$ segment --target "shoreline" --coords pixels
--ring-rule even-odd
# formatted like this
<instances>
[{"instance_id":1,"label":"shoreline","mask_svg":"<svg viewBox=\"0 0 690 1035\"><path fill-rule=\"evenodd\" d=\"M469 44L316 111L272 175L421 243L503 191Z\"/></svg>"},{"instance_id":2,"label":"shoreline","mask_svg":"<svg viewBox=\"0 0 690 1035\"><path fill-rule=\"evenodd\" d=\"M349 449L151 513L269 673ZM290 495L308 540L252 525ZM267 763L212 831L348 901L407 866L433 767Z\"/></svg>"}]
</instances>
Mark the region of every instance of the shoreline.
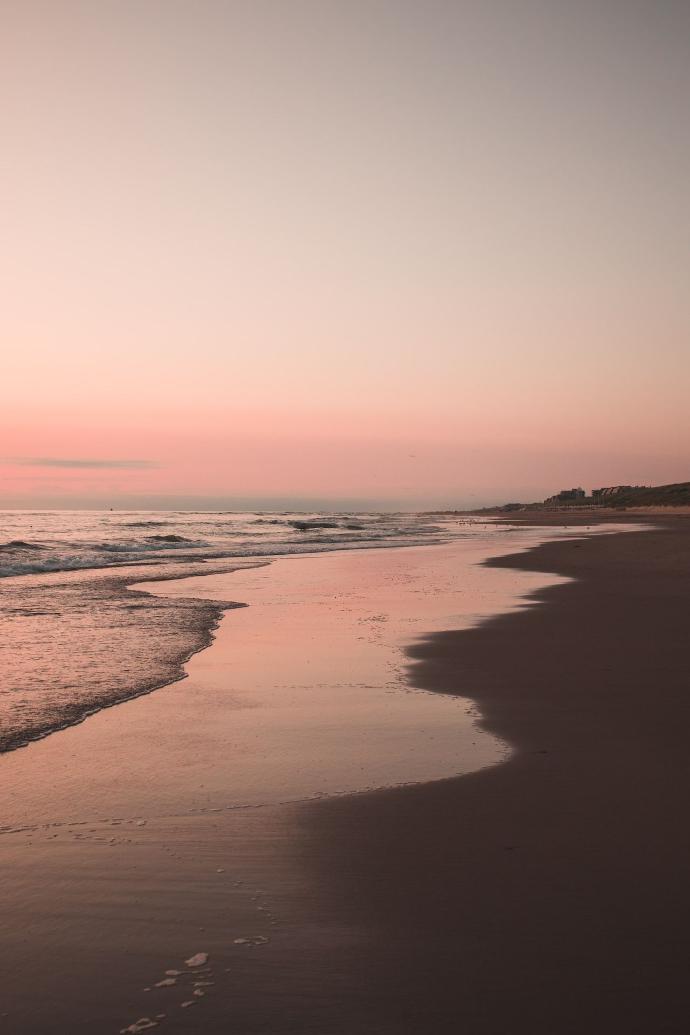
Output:
<instances>
[{"instance_id":1,"label":"shoreline","mask_svg":"<svg viewBox=\"0 0 690 1035\"><path fill-rule=\"evenodd\" d=\"M202 594L194 599L199 623L196 636L188 646L167 658L168 673L129 689L113 688L108 695L100 696L97 702L77 701L68 714L63 714L58 721L52 717L41 726L29 727L15 733L0 735L0 758L7 754L30 746L66 729L78 726L100 712L158 691L186 678L186 666L194 656L212 645L221 621L227 612L247 606L244 602L224 599L221 595ZM195 579L208 579L271 565L287 557L313 558L328 554L359 552L363 550L414 550L424 546L444 546L443 541L435 544L373 543L309 552L224 558L226 564L219 566L207 561L208 571L201 564L175 561L180 567L186 563L187 571L161 571L153 562L149 566L121 565L122 571L116 575L111 574L116 565L100 568L44 572L52 580L95 576L92 585L114 587L125 596L166 598L166 592L157 593L153 587ZM34 578L34 575L11 576L8 583L12 589L16 579ZM207 614L204 620L202 613L205 609Z\"/></svg>"},{"instance_id":2,"label":"shoreline","mask_svg":"<svg viewBox=\"0 0 690 1035\"><path fill-rule=\"evenodd\" d=\"M295 521L296 515L264 517L258 515L161 513L158 520L140 520L151 515L76 515L66 530L60 511L5 519L0 547L0 637L13 645L0 686L0 752L20 747L80 721L104 707L151 692L178 677L189 656L209 643L225 601L221 599L195 606L193 601L181 601L165 617L160 608L170 607L154 595L138 596L127 588L143 580L162 580L221 572L263 563L279 556L441 541L445 530L414 515L360 515L357 521L343 514L329 516L328 520Z\"/></svg>"},{"instance_id":3,"label":"shoreline","mask_svg":"<svg viewBox=\"0 0 690 1035\"><path fill-rule=\"evenodd\" d=\"M395 1035L463 1029L474 1035L561 1035L588 1032L680 1032L683 928L667 907L683 905L680 786L668 785L668 767L685 760L683 729L674 721L672 752L657 736L668 716L635 685L626 723L618 695L607 712L596 665L587 669L589 697L566 696L579 670L574 662L559 704L549 701L547 677L557 659L588 649L594 662L608 646L618 653L648 647L650 659L663 656L677 679L685 673L656 639L648 645L634 621L641 570L646 570L644 602L655 601L652 620L671 648L676 641L689 586L687 526L560 539L488 559L489 567L547 587L521 594L521 605L457 631L422 634L409 653L408 687L470 699L481 728L512 747L509 760L459 776L352 794L224 811L212 798L188 815L117 810L117 796L129 801L120 775L112 786L110 819L20 831L2 840L7 850L2 873L11 879L4 966L17 972L10 1009L28 1035L57 1035L64 1030L123 1030L139 1017L167 1013L162 1031L294 1035ZM184 701L193 678L95 716L92 724L59 734L70 767L100 729L135 759L149 751L146 727L160 739L166 696L180 714L176 726L200 733L195 751L207 752L207 723L196 730L200 704ZM197 952L210 952L214 986L197 1010L177 1012L178 993L154 987L164 971ZM187 754L181 785L154 764L150 774L152 792L164 778L176 802L193 755ZM647 819L657 859L638 844L639 809ZM49 738L35 745L50 781L56 776ZM191 661L196 672L213 671L213 647ZM27 924L40 934L40 949L28 951L23 938ZM55 887L64 899L68 928L54 916ZM658 749L640 765L639 734ZM269 568L243 573L258 588ZM666 806L653 831L650 819L659 800ZM630 750L636 811L630 817ZM639 989L644 946L652 954ZM32 1003L38 983L49 1005ZM625 672L628 683L644 671L638 664ZM246 623L252 607L234 613ZM657 844L670 846L661 861ZM337 570L338 557L322 563Z\"/></svg>"},{"instance_id":4,"label":"shoreline","mask_svg":"<svg viewBox=\"0 0 690 1035\"><path fill-rule=\"evenodd\" d=\"M201 620L202 606L198 608L199 625L195 628L196 637L185 649L171 656L168 660L169 670L164 676L124 691L111 690L111 696L103 696L95 703L77 702L70 714L61 715L60 721L52 719L42 726L24 729L14 734L0 737L0 757L28 747L64 730L79 726L100 712L149 694L185 679L185 666L195 654L208 648L213 642L216 632L225 613L244 606L241 602L222 600L207 601L206 608L208 614L205 622ZM153 583L175 581L190 574L168 573L148 574L143 578L141 572L112 576L109 569L82 569L76 574L86 576L90 573L97 573L99 584L107 587L116 586L124 595L145 596L145 592L136 588L144 581ZM75 572L49 572L51 576L75 575ZM229 570L229 572L260 565L247 564ZM191 574L214 574L195 571ZM13 576L21 579L29 576Z\"/></svg>"},{"instance_id":5,"label":"shoreline","mask_svg":"<svg viewBox=\"0 0 690 1035\"><path fill-rule=\"evenodd\" d=\"M0 579L0 588L19 586L23 579L45 578L46 584L67 585L75 579L85 579L85 587L118 587L112 595L164 598L167 594L140 587L175 583L190 579L207 578L270 565L286 557L316 557L324 555L375 550L405 550L448 545L454 541L452 537L435 543L364 543L303 552L230 556L202 562L171 558L168 563L187 570L161 571L158 562L115 564L92 568L64 569L10 576ZM167 659L168 672L130 688L112 687L108 694L99 695L97 701L77 701L57 720L51 717L41 725L33 725L15 732L0 734L0 758L6 754L29 746L63 730L79 725L100 712L165 688L186 677L185 667L195 654L211 646L220 623L226 612L246 606L243 602L202 594L200 598L195 598L199 623L196 636L184 650L175 652ZM488 526L522 528L537 527L534 522L491 517ZM612 513L602 524L621 524ZM544 526L550 525L568 527L563 521L543 521ZM476 517L474 521L479 528L484 523ZM204 621L200 612L205 609L208 613Z\"/></svg>"},{"instance_id":6,"label":"shoreline","mask_svg":"<svg viewBox=\"0 0 690 1035\"><path fill-rule=\"evenodd\" d=\"M339 1031L394 1033L465 1030L475 1035L566 1035L627 1033L679 1035L687 1023L686 977L689 852L685 818L689 783L687 752L688 599L690 595L690 525L680 520L638 533L550 543L488 562L493 566L559 574L574 580L537 592L534 607L493 618L473 629L433 635L410 652L415 682L438 692L467 694L478 704L481 728L506 740L515 750L503 765L454 779L349 801L328 801L303 813L309 870L337 924L347 924L359 939L358 959L349 961L350 983L360 994L337 1004L347 1017ZM301 1031L296 1017L284 1031Z\"/></svg>"},{"instance_id":7,"label":"shoreline","mask_svg":"<svg viewBox=\"0 0 690 1035\"><path fill-rule=\"evenodd\" d=\"M135 817L179 814L206 806L224 809L407 784L450 775L488 762L506 749L493 738L479 736L466 714L471 702L440 701L437 695L414 692L405 679L402 643L430 629L475 622L477 607L489 613L518 605L532 587L549 579L483 573L477 562L502 550L503 546L467 542L402 550L382 549L286 558L221 574L208 574L136 584L139 595L155 594L165 605L190 599L200 608L233 597L248 606L234 608L218 626L209 648L192 654L181 679L91 713L88 722L67 725L18 752L5 752L0 761L6 792L5 825L63 822L112 815ZM85 767L91 774L87 787L82 786L78 773ZM156 741L148 743L148 730L157 730Z\"/></svg>"},{"instance_id":8,"label":"shoreline","mask_svg":"<svg viewBox=\"0 0 690 1035\"><path fill-rule=\"evenodd\" d=\"M411 690L401 677L404 658L397 645L462 613L471 625L477 613L514 605L543 578L489 574L473 563L506 547L484 541L403 550L353 551L283 559L274 565L156 586L169 594L234 597L253 604L228 614L209 650L197 653L187 665L187 679L129 701L0 758L4 790L0 869L6 902L0 964L13 981L3 1006L9 1027L33 1035L60 1035L69 1031L124 1030L146 1015L173 1032L223 1032L240 1024L245 1032L260 1031L268 989L310 962L325 930L312 913L315 890L300 859L302 809L321 806L324 794L366 798L370 788L434 779L496 762L506 747L476 732L469 702ZM201 1004L184 960L208 952L212 972ZM159 986L168 969L183 972L171 985ZM181 1003L193 1001L195 1018Z\"/></svg>"}]
</instances>

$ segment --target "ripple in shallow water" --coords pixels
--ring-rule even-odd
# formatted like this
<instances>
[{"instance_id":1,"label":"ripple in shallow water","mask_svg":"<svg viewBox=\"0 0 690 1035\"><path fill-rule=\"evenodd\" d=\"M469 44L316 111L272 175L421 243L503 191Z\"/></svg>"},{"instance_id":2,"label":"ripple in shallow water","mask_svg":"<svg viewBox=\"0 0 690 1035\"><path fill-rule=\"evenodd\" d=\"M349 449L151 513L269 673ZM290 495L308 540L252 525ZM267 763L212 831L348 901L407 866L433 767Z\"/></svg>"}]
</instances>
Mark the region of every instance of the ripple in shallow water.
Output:
<instances>
[{"instance_id":1,"label":"ripple in shallow water","mask_svg":"<svg viewBox=\"0 0 690 1035\"><path fill-rule=\"evenodd\" d=\"M66 725L74 724L98 709L141 694L180 677L185 660L207 644L225 606L224 602L159 598L127 589L136 581L231 570L252 562L234 559L410 543L440 538L440 529L426 518L413 515L293 514L270 515L209 513L0 512L0 642L7 646L0 673L0 751L18 747Z\"/></svg>"},{"instance_id":2,"label":"ripple in shallow water","mask_svg":"<svg viewBox=\"0 0 690 1035\"><path fill-rule=\"evenodd\" d=\"M181 677L184 663L191 655L208 644L224 609L243 605L232 602L161 598L127 588L151 569L133 569L126 574L82 573L47 577L37 584L35 578L0 581L0 639L12 649L6 650L0 680L0 752L14 749L64 726L79 722L92 712L146 692ZM181 574L194 568L178 566Z\"/></svg>"}]
</instances>

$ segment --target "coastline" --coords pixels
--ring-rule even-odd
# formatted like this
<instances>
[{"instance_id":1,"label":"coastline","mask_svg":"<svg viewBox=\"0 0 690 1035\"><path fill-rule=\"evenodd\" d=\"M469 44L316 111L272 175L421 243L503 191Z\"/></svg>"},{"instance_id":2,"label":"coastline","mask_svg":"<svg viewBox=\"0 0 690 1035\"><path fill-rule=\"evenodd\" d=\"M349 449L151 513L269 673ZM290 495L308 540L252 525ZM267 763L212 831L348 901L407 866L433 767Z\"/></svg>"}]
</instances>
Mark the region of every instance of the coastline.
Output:
<instances>
[{"instance_id":1,"label":"coastline","mask_svg":"<svg viewBox=\"0 0 690 1035\"><path fill-rule=\"evenodd\" d=\"M225 1032L243 1013L245 1030L261 1030L263 1010L269 1002L283 1009L268 991L322 953L313 946L326 932L312 912L316 890L301 864L301 811L307 799L318 806L328 794L365 797L371 788L439 778L500 761L506 746L476 730L470 701L413 691L405 681L402 644L430 629L476 624L480 616L520 604L525 593L552 578L483 571L477 562L506 548L485 540L409 548L335 552L279 559L275 564L150 586L172 598L241 600L251 605L228 612L208 650L196 653L186 666L187 678L94 714L86 721L0 757L3 798L0 871L5 897L0 965L13 981L2 1008L8 1028L32 1035L62 1035L63 1031L125 1030L146 1015L171 1031ZM184 961L198 953L210 954L212 986L195 987ZM168 969L182 971L172 986L158 986ZM297 984L292 984L285 1002L295 1002ZM248 1000L244 991L253 985L258 997ZM181 1003L194 1002L196 1020Z\"/></svg>"},{"instance_id":2,"label":"coastline","mask_svg":"<svg viewBox=\"0 0 690 1035\"><path fill-rule=\"evenodd\" d=\"M412 686L472 699L482 712L481 726L514 748L508 762L437 782L290 804L222 811L216 806L187 813L125 818L20 832L5 840L7 874L23 874L8 914L5 968L17 971L11 1006L33 1003L37 983L51 1006L22 1016L23 1030L32 1035L120 1027L170 1006L170 991L142 989L196 951L210 951L215 985L198 1010L168 1014L163 1030L176 1032L329 1033L344 1035L466 1029L474 1035L491 1033L676 1032L681 1006L682 926L669 909L682 906L681 782L669 796L669 768L684 760L683 730L674 718L672 745L658 741L669 720L667 709L643 696L643 668L622 653L647 648L649 661L675 645L668 671L682 682L685 655L677 643L687 591L688 529L681 524L658 530L553 542L488 561L496 570L549 573L552 588L533 591L532 603L461 630L423 636L410 652ZM90 724L54 735L67 745L66 760L77 760L87 732L100 726L141 758L164 715L164 694L183 704L184 681L93 717ZM621 719L621 686L609 701L595 660L610 648L635 706ZM589 642L590 657L572 662L558 702L549 700L554 664ZM640 638L640 572L646 571L644 602L654 604L654 643ZM26 924L40 934L40 960L23 948ZM639 844L639 810L651 829L647 851ZM588 663L585 697L571 692L584 663ZM65 919L54 917L55 887L60 889ZM198 669L211 661L216 645L190 663ZM34 745L41 757L50 757L50 738ZM191 703L181 721L193 722L199 704ZM639 756L641 735L655 750ZM69 955L69 968L55 961L56 952ZM234 612L231 618L249 618L251 608ZM660 818L653 815L658 800L667 806ZM681 691L664 704L684 704ZM153 768L149 780L170 779ZM112 784L113 802L123 786ZM669 848L660 861L658 843ZM138 724L142 738L129 739Z\"/></svg>"},{"instance_id":3,"label":"coastline","mask_svg":"<svg viewBox=\"0 0 690 1035\"><path fill-rule=\"evenodd\" d=\"M688 1020L685 988L688 933L687 737L688 601L690 594L690 526L682 518L650 531L548 544L489 563L500 567L556 572L574 580L536 593L537 607L496 617L471 630L434 635L410 652L415 682L439 692L469 694L480 708L482 727L508 740L515 752L504 765L456 779L353 800L329 801L305 814L311 871L337 921L357 930L360 946L351 986L361 992L337 1005L350 1016L337 1030L388 1033L465 1030L473 1034L680 1033ZM284 1031L301 1030L298 1019Z\"/></svg>"},{"instance_id":4,"label":"coastline","mask_svg":"<svg viewBox=\"0 0 690 1035\"><path fill-rule=\"evenodd\" d=\"M113 686L89 699L76 700L71 708L66 708L59 716L47 718L44 722L9 731L0 731L0 756L29 746L65 729L80 725L99 712L149 694L184 679L186 665L194 656L211 645L224 614L229 611L246 606L240 602L218 599L203 601L190 600L181 602L187 605L184 630L187 641L182 647L170 652L166 659L157 659L161 670L152 678L143 678L132 686ZM95 570L96 578L87 587L92 593L95 587L102 597L121 598L126 596L130 607L141 607L141 599L148 601L153 595L137 588L144 579L150 584L166 583L195 575L207 576L216 572L204 572L202 568L188 566L186 570L160 573L132 566L132 570L113 575L109 569ZM237 562L224 570L226 574L262 566L269 562L258 559L255 563L251 561L243 563ZM94 573L94 569L76 572L50 572L49 576L64 579L75 574L82 577ZM24 576L20 576L2 581L12 590ZM157 604L166 603L158 599ZM78 645L83 649L83 642Z\"/></svg>"},{"instance_id":5,"label":"coastline","mask_svg":"<svg viewBox=\"0 0 690 1035\"><path fill-rule=\"evenodd\" d=\"M413 515L312 515L283 514L270 517L249 514L160 512L128 514L72 513L68 522L61 511L36 514L2 511L0 519L0 639L13 645L0 677L0 753L17 748L78 722L104 708L158 689L183 675L185 664L194 653L209 645L222 611L234 605L232 600L166 600L164 595L137 593L136 584L142 580L157 582L225 572L272 562L275 557L428 543L444 539L443 529Z\"/></svg>"}]
</instances>

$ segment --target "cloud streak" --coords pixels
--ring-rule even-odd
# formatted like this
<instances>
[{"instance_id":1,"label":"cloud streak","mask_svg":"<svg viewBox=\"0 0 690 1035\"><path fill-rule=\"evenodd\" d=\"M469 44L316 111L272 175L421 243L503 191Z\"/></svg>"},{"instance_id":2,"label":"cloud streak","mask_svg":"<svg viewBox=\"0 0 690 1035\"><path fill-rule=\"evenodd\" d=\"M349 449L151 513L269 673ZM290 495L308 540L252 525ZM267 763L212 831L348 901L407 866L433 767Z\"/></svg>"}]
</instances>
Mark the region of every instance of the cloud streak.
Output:
<instances>
[{"instance_id":1,"label":"cloud streak","mask_svg":"<svg viewBox=\"0 0 690 1035\"><path fill-rule=\"evenodd\" d=\"M10 465L26 467L47 467L63 469L124 469L128 470L145 469L152 469L160 466L158 462L149 460L119 459L73 458L39 457L12 457L3 458L2 462Z\"/></svg>"}]
</instances>

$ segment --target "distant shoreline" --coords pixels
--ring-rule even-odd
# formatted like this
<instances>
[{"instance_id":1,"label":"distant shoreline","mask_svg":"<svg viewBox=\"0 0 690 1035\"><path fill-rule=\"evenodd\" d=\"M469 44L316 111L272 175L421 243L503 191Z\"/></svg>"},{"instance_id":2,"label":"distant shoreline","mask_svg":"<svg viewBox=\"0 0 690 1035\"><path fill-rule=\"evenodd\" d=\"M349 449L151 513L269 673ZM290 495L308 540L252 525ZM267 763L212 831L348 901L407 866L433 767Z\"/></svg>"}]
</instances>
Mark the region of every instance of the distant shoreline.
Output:
<instances>
[{"instance_id":1,"label":"distant shoreline","mask_svg":"<svg viewBox=\"0 0 690 1035\"><path fill-rule=\"evenodd\" d=\"M477 510L435 512L445 514L456 514L461 517L486 518L495 517L532 524L552 523L547 519L555 517L560 520L564 517L571 517L576 520L586 518L589 522L627 519L631 516L671 518L690 515L690 504L668 505L669 506L656 505L627 507L583 506L575 504L562 506L525 504L517 508L502 506Z\"/></svg>"},{"instance_id":2,"label":"distant shoreline","mask_svg":"<svg viewBox=\"0 0 690 1035\"><path fill-rule=\"evenodd\" d=\"M588 497L582 488L564 490L545 500L526 503L508 502L503 505L472 511L477 516L490 514L559 512L622 513L638 513L657 514L690 513L690 481L656 486L630 486L620 485L608 488L594 489Z\"/></svg>"}]
</instances>

